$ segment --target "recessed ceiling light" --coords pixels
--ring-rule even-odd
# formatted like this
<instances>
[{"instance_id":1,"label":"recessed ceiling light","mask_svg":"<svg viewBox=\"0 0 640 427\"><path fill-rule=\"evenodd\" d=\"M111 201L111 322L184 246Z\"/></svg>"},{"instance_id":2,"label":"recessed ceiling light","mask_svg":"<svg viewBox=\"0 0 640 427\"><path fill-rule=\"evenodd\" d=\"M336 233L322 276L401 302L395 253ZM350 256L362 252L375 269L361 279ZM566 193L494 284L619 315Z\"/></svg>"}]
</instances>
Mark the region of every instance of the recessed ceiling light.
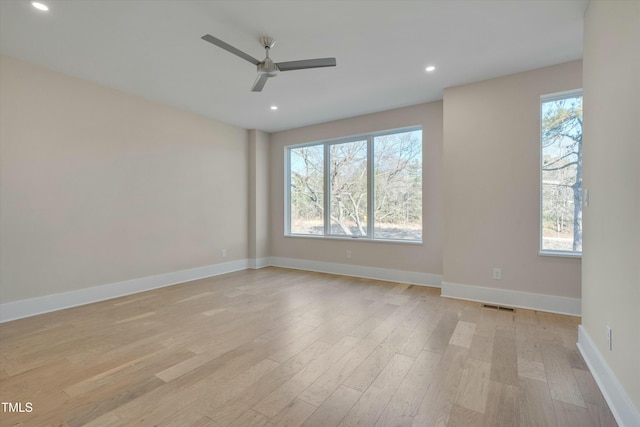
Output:
<instances>
[{"instance_id":1,"label":"recessed ceiling light","mask_svg":"<svg viewBox=\"0 0 640 427\"><path fill-rule=\"evenodd\" d=\"M270 108L270 109L275 111L276 110L279 108L275 105L272 105Z\"/></svg>"},{"instance_id":2,"label":"recessed ceiling light","mask_svg":"<svg viewBox=\"0 0 640 427\"><path fill-rule=\"evenodd\" d=\"M41 11L48 11L49 9L49 7L48 6L44 4L39 2L34 1L30 3L33 7Z\"/></svg>"},{"instance_id":3,"label":"recessed ceiling light","mask_svg":"<svg viewBox=\"0 0 640 427\"><path fill-rule=\"evenodd\" d=\"M435 70L435 66L429 66L424 69L428 72L433 72Z\"/></svg>"}]
</instances>

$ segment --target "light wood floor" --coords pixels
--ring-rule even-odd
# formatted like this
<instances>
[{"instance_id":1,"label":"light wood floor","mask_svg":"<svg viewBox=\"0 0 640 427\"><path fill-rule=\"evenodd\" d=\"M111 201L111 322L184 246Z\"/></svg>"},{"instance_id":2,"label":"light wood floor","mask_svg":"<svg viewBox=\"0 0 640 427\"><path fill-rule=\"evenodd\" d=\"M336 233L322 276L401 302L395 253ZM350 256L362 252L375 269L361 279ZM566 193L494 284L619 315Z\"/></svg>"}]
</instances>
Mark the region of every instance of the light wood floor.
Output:
<instances>
[{"instance_id":1,"label":"light wood floor","mask_svg":"<svg viewBox=\"0 0 640 427\"><path fill-rule=\"evenodd\" d=\"M481 426L616 426L615 421L576 347L578 318L519 309L513 313L482 308L480 304L441 298L438 289L273 268L229 274L12 322L0 325L0 395L2 402L32 402L32 413L0 413L0 425L111 426L153 425L170 426Z\"/></svg>"}]
</instances>

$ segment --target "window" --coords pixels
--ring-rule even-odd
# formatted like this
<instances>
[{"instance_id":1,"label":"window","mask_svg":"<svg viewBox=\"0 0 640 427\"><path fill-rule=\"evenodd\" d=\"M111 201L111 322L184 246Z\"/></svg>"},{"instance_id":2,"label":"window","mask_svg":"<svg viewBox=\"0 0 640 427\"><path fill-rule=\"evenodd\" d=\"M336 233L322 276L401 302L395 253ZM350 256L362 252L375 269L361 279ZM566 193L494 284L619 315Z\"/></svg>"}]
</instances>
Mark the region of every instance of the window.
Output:
<instances>
[{"instance_id":1,"label":"window","mask_svg":"<svg viewBox=\"0 0 640 427\"><path fill-rule=\"evenodd\" d=\"M580 91L546 96L541 98L541 241L540 246L542 254L570 255L579 256L582 250L582 95Z\"/></svg>"},{"instance_id":2,"label":"window","mask_svg":"<svg viewBox=\"0 0 640 427\"><path fill-rule=\"evenodd\" d=\"M287 222L285 228L288 235L314 235L334 237L377 239L422 242L422 132L419 127L323 142L287 148Z\"/></svg>"},{"instance_id":3,"label":"window","mask_svg":"<svg viewBox=\"0 0 640 427\"><path fill-rule=\"evenodd\" d=\"M324 218L324 148L321 144L312 146L289 149L290 189L289 197L290 203L290 234L324 234L324 228L323 224Z\"/></svg>"}]
</instances>

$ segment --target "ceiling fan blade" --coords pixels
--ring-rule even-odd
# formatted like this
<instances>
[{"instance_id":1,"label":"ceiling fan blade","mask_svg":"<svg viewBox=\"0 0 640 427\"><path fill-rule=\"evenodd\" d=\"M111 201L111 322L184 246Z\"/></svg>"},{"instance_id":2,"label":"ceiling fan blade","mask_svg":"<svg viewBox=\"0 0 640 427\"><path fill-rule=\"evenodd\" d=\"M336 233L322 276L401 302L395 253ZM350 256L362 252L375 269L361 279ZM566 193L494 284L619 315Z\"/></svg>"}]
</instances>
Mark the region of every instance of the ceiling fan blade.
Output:
<instances>
[{"instance_id":1,"label":"ceiling fan blade","mask_svg":"<svg viewBox=\"0 0 640 427\"><path fill-rule=\"evenodd\" d=\"M336 66L336 58L317 58L319 59L299 60L300 61L281 62L276 64L280 71L286 71L304 69L314 68L329 67Z\"/></svg>"},{"instance_id":2,"label":"ceiling fan blade","mask_svg":"<svg viewBox=\"0 0 640 427\"><path fill-rule=\"evenodd\" d=\"M266 75L259 75L255 82L254 83L251 89L251 91L257 92L261 92L268 78Z\"/></svg>"},{"instance_id":3,"label":"ceiling fan blade","mask_svg":"<svg viewBox=\"0 0 640 427\"><path fill-rule=\"evenodd\" d=\"M200 38L206 41L211 43L227 51L256 65L257 65L261 62L253 57L232 46L221 40L208 34L205 35Z\"/></svg>"}]
</instances>

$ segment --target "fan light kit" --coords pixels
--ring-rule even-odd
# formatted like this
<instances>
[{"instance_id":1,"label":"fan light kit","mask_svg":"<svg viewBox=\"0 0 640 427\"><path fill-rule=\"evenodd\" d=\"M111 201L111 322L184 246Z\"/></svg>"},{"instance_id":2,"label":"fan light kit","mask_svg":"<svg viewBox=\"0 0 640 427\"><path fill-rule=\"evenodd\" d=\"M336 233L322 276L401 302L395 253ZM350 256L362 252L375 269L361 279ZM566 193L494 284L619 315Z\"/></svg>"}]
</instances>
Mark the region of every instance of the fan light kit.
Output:
<instances>
[{"instance_id":1,"label":"fan light kit","mask_svg":"<svg viewBox=\"0 0 640 427\"><path fill-rule=\"evenodd\" d=\"M269 108L274 111L279 109L278 108L278 107L274 105Z\"/></svg>"},{"instance_id":2,"label":"fan light kit","mask_svg":"<svg viewBox=\"0 0 640 427\"><path fill-rule=\"evenodd\" d=\"M435 70L435 66L429 66L424 69L428 72L433 72Z\"/></svg>"},{"instance_id":3,"label":"fan light kit","mask_svg":"<svg viewBox=\"0 0 640 427\"><path fill-rule=\"evenodd\" d=\"M270 37L260 37L260 43L264 48L266 52L266 58L260 61L219 39L213 36L206 34L200 38L215 45L253 64L257 67L258 76L253 85L251 90L255 92L261 92L266 82L269 77L275 77L281 71L286 71L336 66L336 58L323 58L275 63L269 56L269 51L275 45L275 40Z\"/></svg>"}]
</instances>

